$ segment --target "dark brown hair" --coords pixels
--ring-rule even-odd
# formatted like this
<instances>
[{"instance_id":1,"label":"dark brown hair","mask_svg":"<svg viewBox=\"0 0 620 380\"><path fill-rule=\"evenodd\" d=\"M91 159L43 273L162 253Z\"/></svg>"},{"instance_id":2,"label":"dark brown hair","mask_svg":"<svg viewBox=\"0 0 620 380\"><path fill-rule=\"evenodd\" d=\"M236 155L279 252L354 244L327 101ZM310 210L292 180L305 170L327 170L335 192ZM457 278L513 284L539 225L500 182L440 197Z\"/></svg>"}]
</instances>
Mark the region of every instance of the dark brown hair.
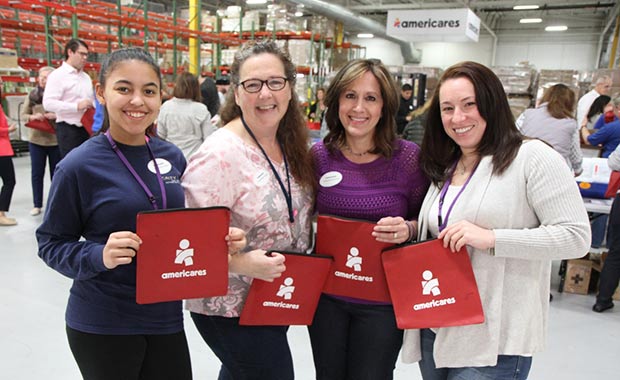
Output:
<instances>
[{"instance_id":1,"label":"dark brown hair","mask_svg":"<svg viewBox=\"0 0 620 380\"><path fill-rule=\"evenodd\" d=\"M421 167L434 184L438 185L446 180L449 173L449 168L458 160L461 155L460 147L448 136L444 129L441 117L440 102L440 88L446 81L459 78L465 78L471 82L474 88L476 105L480 115L486 122L486 128L483 136L477 148L477 153L482 157L488 155L492 156L493 174L500 175L506 170L516 156L524 137L515 126L514 118L501 82L497 76L488 68L476 62L466 61L452 66L446 70L440 79L431 101L426 121L424 137L421 148Z\"/></svg>"},{"instance_id":2,"label":"dark brown hair","mask_svg":"<svg viewBox=\"0 0 620 380\"><path fill-rule=\"evenodd\" d=\"M542 101L548 103L547 109L551 116L557 119L573 118L576 96L573 90L563 84L557 84L548 88L543 94Z\"/></svg>"},{"instance_id":3,"label":"dark brown hair","mask_svg":"<svg viewBox=\"0 0 620 380\"><path fill-rule=\"evenodd\" d=\"M189 72L182 72L177 78L173 92L173 96L180 99L190 99L196 102L201 102L201 98L200 87L198 80L196 76Z\"/></svg>"},{"instance_id":4,"label":"dark brown hair","mask_svg":"<svg viewBox=\"0 0 620 380\"><path fill-rule=\"evenodd\" d=\"M276 135L278 141L282 144L284 152L290 166L292 174L301 185L313 191L316 187L314 173L308 148L309 136L304 117L295 91L296 75L296 68L287 52L278 47L275 41L269 40L255 40L245 44L236 52L230 71L230 75L232 91L228 91L226 101L220 111L221 120L224 125L242 116L242 110L236 103L234 95L238 90L240 83L240 70L245 61L254 56L262 54L270 54L278 58L284 66L284 75L287 79L291 96L286 112L280 121Z\"/></svg>"},{"instance_id":5,"label":"dark brown hair","mask_svg":"<svg viewBox=\"0 0 620 380\"><path fill-rule=\"evenodd\" d=\"M378 59L356 59L347 63L341 68L332 81L326 93L324 101L326 107L325 118L329 131L324 140L325 147L332 153L346 144L346 135L344 127L339 117L339 99L342 92L346 91L353 82L363 76L366 72L370 72L378 81L383 101L382 114L377 124L373 138L375 146L371 153L378 154L387 158L391 158L396 138L396 123L395 118L399 105L399 92L391 75L385 66Z\"/></svg>"}]
</instances>

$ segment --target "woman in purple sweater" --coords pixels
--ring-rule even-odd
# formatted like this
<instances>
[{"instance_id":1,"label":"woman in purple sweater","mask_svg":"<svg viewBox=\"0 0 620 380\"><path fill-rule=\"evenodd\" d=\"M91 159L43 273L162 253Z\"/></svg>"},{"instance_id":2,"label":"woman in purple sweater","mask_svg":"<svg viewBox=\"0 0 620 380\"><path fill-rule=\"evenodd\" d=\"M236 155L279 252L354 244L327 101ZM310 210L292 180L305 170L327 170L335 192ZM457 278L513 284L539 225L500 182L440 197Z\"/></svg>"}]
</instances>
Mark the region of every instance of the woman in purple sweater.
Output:
<instances>
[{"instance_id":1,"label":"woman in purple sweater","mask_svg":"<svg viewBox=\"0 0 620 380\"><path fill-rule=\"evenodd\" d=\"M339 71L328 90L325 101L327 108L325 116L329 131L324 140L313 146L312 151L318 183L316 206L319 213L376 222L373 235L379 242L400 243L412 240L416 236L418 211L430 183L419 168L419 147L414 143L397 139L395 117L399 105L398 91L388 71L378 59L358 59L348 63ZM364 300L323 294L316 312L313 323L309 328L317 379L391 379L402 341L402 331L397 328L392 305Z\"/></svg>"}]
</instances>

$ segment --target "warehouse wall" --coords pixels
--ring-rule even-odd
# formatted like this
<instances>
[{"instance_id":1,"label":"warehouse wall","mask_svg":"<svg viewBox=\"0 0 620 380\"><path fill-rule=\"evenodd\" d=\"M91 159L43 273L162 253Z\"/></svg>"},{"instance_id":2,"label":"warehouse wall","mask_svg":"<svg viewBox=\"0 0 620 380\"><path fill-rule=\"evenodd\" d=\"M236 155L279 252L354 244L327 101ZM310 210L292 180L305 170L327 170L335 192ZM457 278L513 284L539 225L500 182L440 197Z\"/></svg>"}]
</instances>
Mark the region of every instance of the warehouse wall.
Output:
<instances>
[{"instance_id":1,"label":"warehouse wall","mask_svg":"<svg viewBox=\"0 0 620 380\"><path fill-rule=\"evenodd\" d=\"M522 36L499 36L495 58L495 66L512 66L519 62L528 61L538 69L568 69L587 70L595 67L598 48L598 36L591 34L569 34L558 36L538 35ZM422 57L421 66L425 66L445 68L457 62L465 60L472 60L488 65L492 65L493 38L487 34L483 34L478 43L471 42L457 43L430 42L426 43L415 43L415 47L422 50ZM352 39L352 43L366 46L366 57L381 58L387 65L403 65L403 59L398 45L389 41L376 38L372 40L360 39Z\"/></svg>"}]
</instances>

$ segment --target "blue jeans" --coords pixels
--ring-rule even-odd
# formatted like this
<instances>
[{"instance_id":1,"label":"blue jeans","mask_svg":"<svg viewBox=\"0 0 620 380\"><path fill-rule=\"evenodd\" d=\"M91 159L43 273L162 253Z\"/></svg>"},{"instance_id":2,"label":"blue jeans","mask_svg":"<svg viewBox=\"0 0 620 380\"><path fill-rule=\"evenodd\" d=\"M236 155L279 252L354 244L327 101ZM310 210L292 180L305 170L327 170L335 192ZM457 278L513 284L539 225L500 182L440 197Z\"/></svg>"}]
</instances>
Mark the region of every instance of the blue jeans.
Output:
<instances>
[{"instance_id":1,"label":"blue jeans","mask_svg":"<svg viewBox=\"0 0 620 380\"><path fill-rule=\"evenodd\" d=\"M222 363L218 380L294 380L294 374L292 357L286 335L289 326L239 326L239 318L230 318L215 316L208 316L196 313L191 313L191 317L202 337Z\"/></svg>"},{"instance_id":2,"label":"blue jeans","mask_svg":"<svg viewBox=\"0 0 620 380\"><path fill-rule=\"evenodd\" d=\"M613 201L609 217L609 221L608 242L609 252L600 274L600 278L599 291L596 302L602 305L607 305L612 303L612 296L620 281L620 195L616 195Z\"/></svg>"},{"instance_id":3,"label":"blue jeans","mask_svg":"<svg viewBox=\"0 0 620 380\"><path fill-rule=\"evenodd\" d=\"M322 294L313 322L309 329L317 380L393 380L393 373L403 337L403 331L397 328L394 312L392 305L374 305L353 303L327 296Z\"/></svg>"},{"instance_id":4,"label":"blue jeans","mask_svg":"<svg viewBox=\"0 0 620 380\"><path fill-rule=\"evenodd\" d=\"M29 149L31 160L31 181L34 207L41 208L43 203L43 196L44 180L46 161L49 162L50 181L53 177L53 173L57 164L60 160L60 152L58 146L43 146L31 143L29 143Z\"/></svg>"},{"instance_id":5,"label":"blue jeans","mask_svg":"<svg viewBox=\"0 0 620 380\"><path fill-rule=\"evenodd\" d=\"M591 218L591 226L592 236L591 247L595 248L599 248L603 247L603 242L605 239L605 234L607 227L608 220L608 216L605 214L592 213ZM608 238L609 241L609 235Z\"/></svg>"},{"instance_id":6,"label":"blue jeans","mask_svg":"<svg viewBox=\"0 0 620 380\"><path fill-rule=\"evenodd\" d=\"M530 370L532 361L531 357L508 355L499 355L495 366L479 367L445 368L436 368L433 355L433 350L435 338L435 334L429 329L423 329L421 332L422 358L419 365L422 376L424 380L526 380Z\"/></svg>"}]
</instances>

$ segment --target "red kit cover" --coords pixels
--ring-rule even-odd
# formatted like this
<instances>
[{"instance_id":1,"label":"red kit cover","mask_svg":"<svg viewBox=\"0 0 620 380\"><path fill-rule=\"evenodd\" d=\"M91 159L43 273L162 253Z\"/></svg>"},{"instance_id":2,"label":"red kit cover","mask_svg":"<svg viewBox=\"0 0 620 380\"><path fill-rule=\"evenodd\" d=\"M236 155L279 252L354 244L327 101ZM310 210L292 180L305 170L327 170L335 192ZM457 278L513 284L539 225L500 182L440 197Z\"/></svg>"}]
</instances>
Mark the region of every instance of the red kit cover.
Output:
<instances>
[{"instance_id":1,"label":"red kit cover","mask_svg":"<svg viewBox=\"0 0 620 380\"><path fill-rule=\"evenodd\" d=\"M240 317L240 325L310 325L312 321L331 263L331 257L318 255L311 255L299 253L275 251L286 255L285 264L286 268L281 277L269 282L257 279L253 280L248 296Z\"/></svg>"},{"instance_id":2,"label":"red kit cover","mask_svg":"<svg viewBox=\"0 0 620 380\"><path fill-rule=\"evenodd\" d=\"M384 251L382 258L396 316L398 327L402 329L429 328L476 324L484 322L484 316L480 298L469 257L465 247L455 253L443 247L443 240L434 239L412 244L390 248Z\"/></svg>"},{"instance_id":3,"label":"red kit cover","mask_svg":"<svg viewBox=\"0 0 620 380\"><path fill-rule=\"evenodd\" d=\"M381 261L381 251L393 244L378 242L371 234L376 223L360 220L346 219L325 215L318 215L316 253L332 256L334 260L324 289L324 293L373 301L390 303L391 301Z\"/></svg>"},{"instance_id":4,"label":"red kit cover","mask_svg":"<svg viewBox=\"0 0 620 380\"><path fill-rule=\"evenodd\" d=\"M230 220L230 210L224 207L215 207L211 208L179 209L140 212L137 217L137 233L143 242L136 256L137 265L136 302L142 304L223 295L227 294L228 278L228 248L225 239L228 233Z\"/></svg>"}]
</instances>

